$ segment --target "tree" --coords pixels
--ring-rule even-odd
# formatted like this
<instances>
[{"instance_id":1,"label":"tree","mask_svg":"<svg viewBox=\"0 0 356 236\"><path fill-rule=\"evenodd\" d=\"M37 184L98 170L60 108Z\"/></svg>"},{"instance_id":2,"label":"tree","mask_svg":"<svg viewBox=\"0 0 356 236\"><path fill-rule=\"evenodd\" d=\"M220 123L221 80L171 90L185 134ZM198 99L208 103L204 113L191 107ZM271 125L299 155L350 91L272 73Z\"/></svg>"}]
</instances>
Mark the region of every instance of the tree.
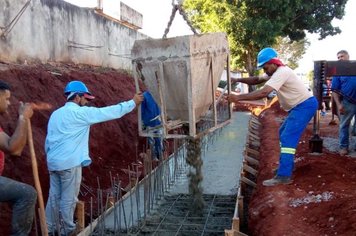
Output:
<instances>
[{"instance_id":1,"label":"tree","mask_svg":"<svg viewBox=\"0 0 356 236\"><path fill-rule=\"evenodd\" d=\"M184 0L184 7L189 18L195 27L199 29L202 33L222 31L227 33L230 46L230 52L232 59L232 67L236 67L243 68L248 71L250 75L254 74L256 69L256 55L263 47L276 45L278 37L286 38L287 37L293 42L298 42L305 47L305 31L312 33L318 33L321 39L329 35L334 35L340 33L340 28L332 26L331 22L334 18L341 19L344 15L344 10L347 0L315 0L311 1L303 0L238 0ZM295 64L297 60L291 60Z\"/></svg>"},{"instance_id":2,"label":"tree","mask_svg":"<svg viewBox=\"0 0 356 236\"><path fill-rule=\"evenodd\" d=\"M290 37L276 37L276 42L274 47L277 51L281 60L285 63L291 68L294 69L298 67L298 61L301 59L310 43L307 39L297 40L299 41L293 41L288 38Z\"/></svg>"}]
</instances>

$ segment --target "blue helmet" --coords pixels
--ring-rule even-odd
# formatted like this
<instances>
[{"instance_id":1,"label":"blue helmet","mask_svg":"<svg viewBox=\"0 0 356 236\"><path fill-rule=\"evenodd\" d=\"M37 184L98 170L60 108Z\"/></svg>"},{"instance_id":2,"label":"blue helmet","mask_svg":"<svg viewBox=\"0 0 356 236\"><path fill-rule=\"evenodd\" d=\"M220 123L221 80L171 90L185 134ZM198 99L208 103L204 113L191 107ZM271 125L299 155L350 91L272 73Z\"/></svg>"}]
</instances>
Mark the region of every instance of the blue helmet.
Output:
<instances>
[{"instance_id":1,"label":"blue helmet","mask_svg":"<svg viewBox=\"0 0 356 236\"><path fill-rule=\"evenodd\" d=\"M66 86L64 90L64 94L67 95L71 93L80 93L87 94L91 95L91 94L86 86L83 82L79 81L70 81Z\"/></svg>"},{"instance_id":2,"label":"blue helmet","mask_svg":"<svg viewBox=\"0 0 356 236\"><path fill-rule=\"evenodd\" d=\"M268 47L263 49L258 53L257 60L257 68L260 68L266 63L272 59L278 56L278 54L275 49Z\"/></svg>"}]
</instances>

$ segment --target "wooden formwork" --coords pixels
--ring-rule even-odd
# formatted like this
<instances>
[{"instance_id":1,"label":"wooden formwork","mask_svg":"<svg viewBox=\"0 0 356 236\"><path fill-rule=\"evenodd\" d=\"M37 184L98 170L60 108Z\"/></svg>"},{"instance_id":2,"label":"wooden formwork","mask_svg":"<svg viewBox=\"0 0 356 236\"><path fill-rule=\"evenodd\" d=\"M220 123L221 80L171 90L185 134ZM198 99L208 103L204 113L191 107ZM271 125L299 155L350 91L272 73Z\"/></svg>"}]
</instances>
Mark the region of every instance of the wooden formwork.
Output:
<instances>
[{"instance_id":1,"label":"wooden formwork","mask_svg":"<svg viewBox=\"0 0 356 236\"><path fill-rule=\"evenodd\" d=\"M261 125L256 116L252 115L249 122L249 128L246 139L246 143L244 153L244 158L242 167L241 171L240 182L240 186L238 190L238 195L234 215L232 219L232 228L225 231L225 236L239 236L246 235L240 231L240 224L243 224L244 216L244 210L243 195L247 193L249 189L250 190L254 189L257 185L255 181L258 173L259 159L260 154L259 153L260 140L259 131Z\"/></svg>"}]
</instances>

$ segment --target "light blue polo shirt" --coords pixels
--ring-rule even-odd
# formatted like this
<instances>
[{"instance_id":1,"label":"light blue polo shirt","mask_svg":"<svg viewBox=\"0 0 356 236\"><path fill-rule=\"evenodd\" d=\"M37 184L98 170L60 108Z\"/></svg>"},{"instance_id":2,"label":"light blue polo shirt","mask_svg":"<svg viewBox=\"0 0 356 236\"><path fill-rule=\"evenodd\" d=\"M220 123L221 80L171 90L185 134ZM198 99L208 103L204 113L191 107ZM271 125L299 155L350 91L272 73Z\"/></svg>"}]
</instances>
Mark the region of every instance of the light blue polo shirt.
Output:
<instances>
[{"instance_id":1,"label":"light blue polo shirt","mask_svg":"<svg viewBox=\"0 0 356 236\"><path fill-rule=\"evenodd\" d=\"M62 107L53 112L49 120L45 145L45 151L47 155L47 165L49 171L57 171L69 169L78 166L87 166L91 164L91 159L89 155L89 137L90 125L94 124L119 118L132 111L136 106L134 100L128 101L114 105L100 108L94 107L80 106L73 102L68 102Z\"/></svg>"}]
</instances>

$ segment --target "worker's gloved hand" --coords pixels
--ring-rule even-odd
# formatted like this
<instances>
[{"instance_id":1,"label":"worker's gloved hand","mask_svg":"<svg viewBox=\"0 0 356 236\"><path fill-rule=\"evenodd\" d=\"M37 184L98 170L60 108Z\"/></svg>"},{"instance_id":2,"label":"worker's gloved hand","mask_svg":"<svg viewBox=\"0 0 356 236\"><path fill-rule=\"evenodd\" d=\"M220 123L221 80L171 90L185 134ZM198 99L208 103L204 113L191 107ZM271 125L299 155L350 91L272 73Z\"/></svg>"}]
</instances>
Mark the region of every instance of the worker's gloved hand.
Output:
<instances>
[{"instance_id":1,"label":"worker's gloved hand","mask_svg":"<svg viewBox=\"0 0 356 236\"><path fill-rule=\"evenodd\" d=\"M33 114L33 110L31 104L32 103L26 103L20 102L20 105L18 113L19 113L19 116L24 118L25 119L29 119L31 118Z\"/></svg>"},{"instance_id":2,"label":"worker's gloved hand","mask_svg":"<svg viewBox=\"0 0 356 236\"><path fill-rule=\"evenodd\" d=\"M139 105L143 102L144 98L143 95L140 91L139 93L136 93L133 98L134 101L137 107Z\"/></svg>"}]
</instances>

